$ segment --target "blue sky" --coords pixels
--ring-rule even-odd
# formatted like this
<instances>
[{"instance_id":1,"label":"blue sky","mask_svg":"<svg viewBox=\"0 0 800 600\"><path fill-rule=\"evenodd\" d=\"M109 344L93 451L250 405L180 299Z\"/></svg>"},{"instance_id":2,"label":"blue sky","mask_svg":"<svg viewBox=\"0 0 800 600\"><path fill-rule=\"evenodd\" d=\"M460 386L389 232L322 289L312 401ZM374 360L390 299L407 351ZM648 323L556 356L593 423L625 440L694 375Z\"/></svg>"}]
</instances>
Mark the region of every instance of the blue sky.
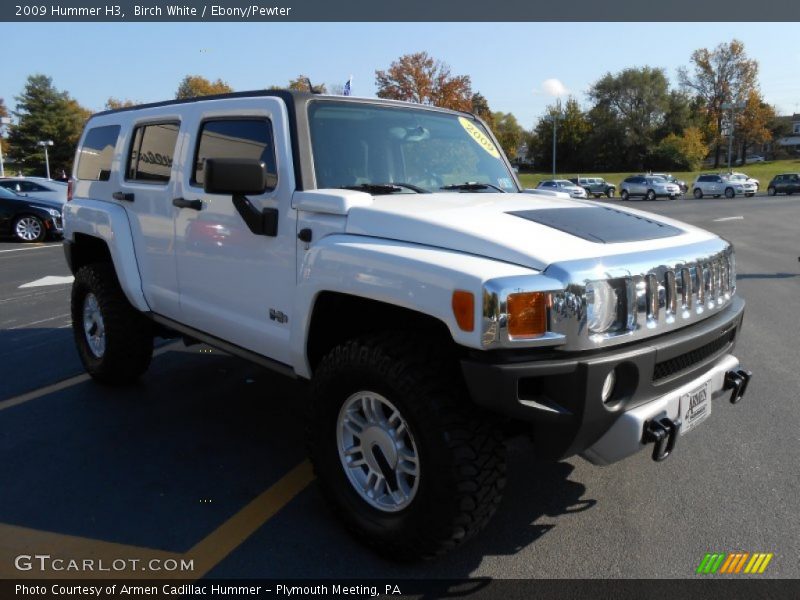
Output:
<instances>
[{"instance_id":1,"label":"blue sky","mask_svg":"<svg viewBox=\"0 0 800 600\"><path fill-rule=\"evenodd\" d=\"M678 66L688 65L691 52L699 47L712 47L735 37L744 41L748 54L759 61L761 89L766 99L782 113L800 112L800 49L797 45L797 23L764 24L760 23L500 23L254 23L62 23L0 23L0 35L5 47L0 95L11 107L30 73L50 74L59 89L65 89L84 106L99 111L109 96L147 102L172 98L179 82L186 74L199 74L212 79L221 78L238 90L256 89L284 83L303 72L315 83L343 83L352 73L354 95L375 96L374 71L385 68L402 54L424 50L450 65L453 73L471 75L473 89L486 95L492 109L514 113L524 127L530 127L554 98L541 90L544 80L557 79L584 104L584 91L603 74L632 66L662 66L674 82Z\"/></svg>"}]
</instances>

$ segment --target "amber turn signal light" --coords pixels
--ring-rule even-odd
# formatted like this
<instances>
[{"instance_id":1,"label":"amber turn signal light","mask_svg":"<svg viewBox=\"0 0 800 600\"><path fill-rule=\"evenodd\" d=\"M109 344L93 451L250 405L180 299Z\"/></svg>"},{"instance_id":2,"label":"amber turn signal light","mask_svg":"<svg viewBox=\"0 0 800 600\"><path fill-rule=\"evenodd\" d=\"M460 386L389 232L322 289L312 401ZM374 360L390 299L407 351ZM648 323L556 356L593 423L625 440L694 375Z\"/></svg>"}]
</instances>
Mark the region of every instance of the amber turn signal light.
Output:
<instances>
[{"instance_id":1,"label":"amber turn signal light","mask_svg":"<svg viewBox=\"0 0 800 600\"><path fill-rule=\"evenodd\" d=\"M455 290L452 296L452 309L458 325L461 330L468 332L474 331L475 311L474 297L472 293L464 290Z\"/></svg>"},{"instance_id":2,"label":"amber turn signal light","mask_svg":"<svg viewBox=\"0 0 800 600\"><path fill-rule=\"evenodd\" d=\"M513 338L527 338L541 336L546 332L546 316L547 294L540 292L511 293L507 299L508 327L509 336Z\"/></svg>"}]
</instances>

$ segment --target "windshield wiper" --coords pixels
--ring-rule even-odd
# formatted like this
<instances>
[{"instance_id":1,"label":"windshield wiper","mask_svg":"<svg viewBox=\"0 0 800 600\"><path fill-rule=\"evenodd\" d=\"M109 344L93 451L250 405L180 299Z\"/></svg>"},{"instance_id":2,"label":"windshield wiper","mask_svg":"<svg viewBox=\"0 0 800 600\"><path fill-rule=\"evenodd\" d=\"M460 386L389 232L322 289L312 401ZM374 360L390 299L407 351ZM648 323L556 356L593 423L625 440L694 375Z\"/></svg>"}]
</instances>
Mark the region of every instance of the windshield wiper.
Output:
<instances>
[{"instance_id":1,"label":"windshield wiper","mask_svg":"<svg viewBox=\"0 0 800 600\"><path fill-rule=\"evenodd\" d=\"M348 189L367 192L373 194L390 194L399 192L406 188L416 193L428 193L427 191L419 187L406 183L393 182L391 183L365 183L354 185L341 186L341 189Z\"/></svg>"},{"instance_id":2,"label":"windshield wiper","mask_svg":"<svg viewBox=\"0 0 800 600\"><path fill-rule=\"evenodd\" d=\"M502 193L506 193L503 189L490 183L467 182L460 184L452 184L440 187L441 190L455 190L464 191L483 190L491 188Z\"/></svg>"}]
</instances>

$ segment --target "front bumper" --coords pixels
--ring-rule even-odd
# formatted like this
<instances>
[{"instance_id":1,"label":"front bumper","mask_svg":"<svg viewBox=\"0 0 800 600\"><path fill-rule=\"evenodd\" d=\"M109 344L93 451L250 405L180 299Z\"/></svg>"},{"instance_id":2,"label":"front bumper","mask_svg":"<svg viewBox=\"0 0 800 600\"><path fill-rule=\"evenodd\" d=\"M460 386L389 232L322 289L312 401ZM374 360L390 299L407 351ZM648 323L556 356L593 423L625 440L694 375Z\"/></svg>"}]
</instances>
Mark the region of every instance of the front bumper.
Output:
<instances>
[{"instance_id":1,"label":"front bumper","mask_svg":"<svg viewBox=\"0 0 800 600\"><path fill-rule=\"evenodd\" d=\"M660 414L685 387L694 385L698 380L717 379L716 374L738 367L738 362L731 355L742 323L745 301L735 296L730 305L713 316L686 328L638 343L607 350L596 350L565 355L557 350L475 352L462 360L462 372L472 398L475 403L516 420L529 422L533 430L533 441L539 455L557 459L585 452L596 462L612 462L638 450L641 446L641 430L636 438L612 436L591 452L592 448L618 427L628 431L624 424L643 415ZM613 369L618 379L610 400L604 404L601 395L604 380ZM712 394L719 391L712 382Z\"/></svg>"}]
</instances>

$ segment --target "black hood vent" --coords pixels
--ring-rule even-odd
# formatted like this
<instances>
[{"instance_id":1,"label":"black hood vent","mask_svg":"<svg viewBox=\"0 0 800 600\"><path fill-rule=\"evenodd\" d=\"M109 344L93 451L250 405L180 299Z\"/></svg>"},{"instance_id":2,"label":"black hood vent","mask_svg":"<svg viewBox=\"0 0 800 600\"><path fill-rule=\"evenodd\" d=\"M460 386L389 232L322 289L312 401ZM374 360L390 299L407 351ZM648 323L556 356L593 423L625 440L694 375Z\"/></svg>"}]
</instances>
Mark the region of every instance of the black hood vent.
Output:
<instances>
[{"instance_id":1,"label":"black hood vent","mask_svg":"<svg viewBox=\"0 0 800 600\"><path fill-rule=\"evenodd\" d=\"M645 217L631 214L607 206L591 206L519 211L509 212L509 214L559 230L582 239L597 243L617 243L641 241L677 236L683 233L681 229Z\"/></svg>"}]
</instances>

